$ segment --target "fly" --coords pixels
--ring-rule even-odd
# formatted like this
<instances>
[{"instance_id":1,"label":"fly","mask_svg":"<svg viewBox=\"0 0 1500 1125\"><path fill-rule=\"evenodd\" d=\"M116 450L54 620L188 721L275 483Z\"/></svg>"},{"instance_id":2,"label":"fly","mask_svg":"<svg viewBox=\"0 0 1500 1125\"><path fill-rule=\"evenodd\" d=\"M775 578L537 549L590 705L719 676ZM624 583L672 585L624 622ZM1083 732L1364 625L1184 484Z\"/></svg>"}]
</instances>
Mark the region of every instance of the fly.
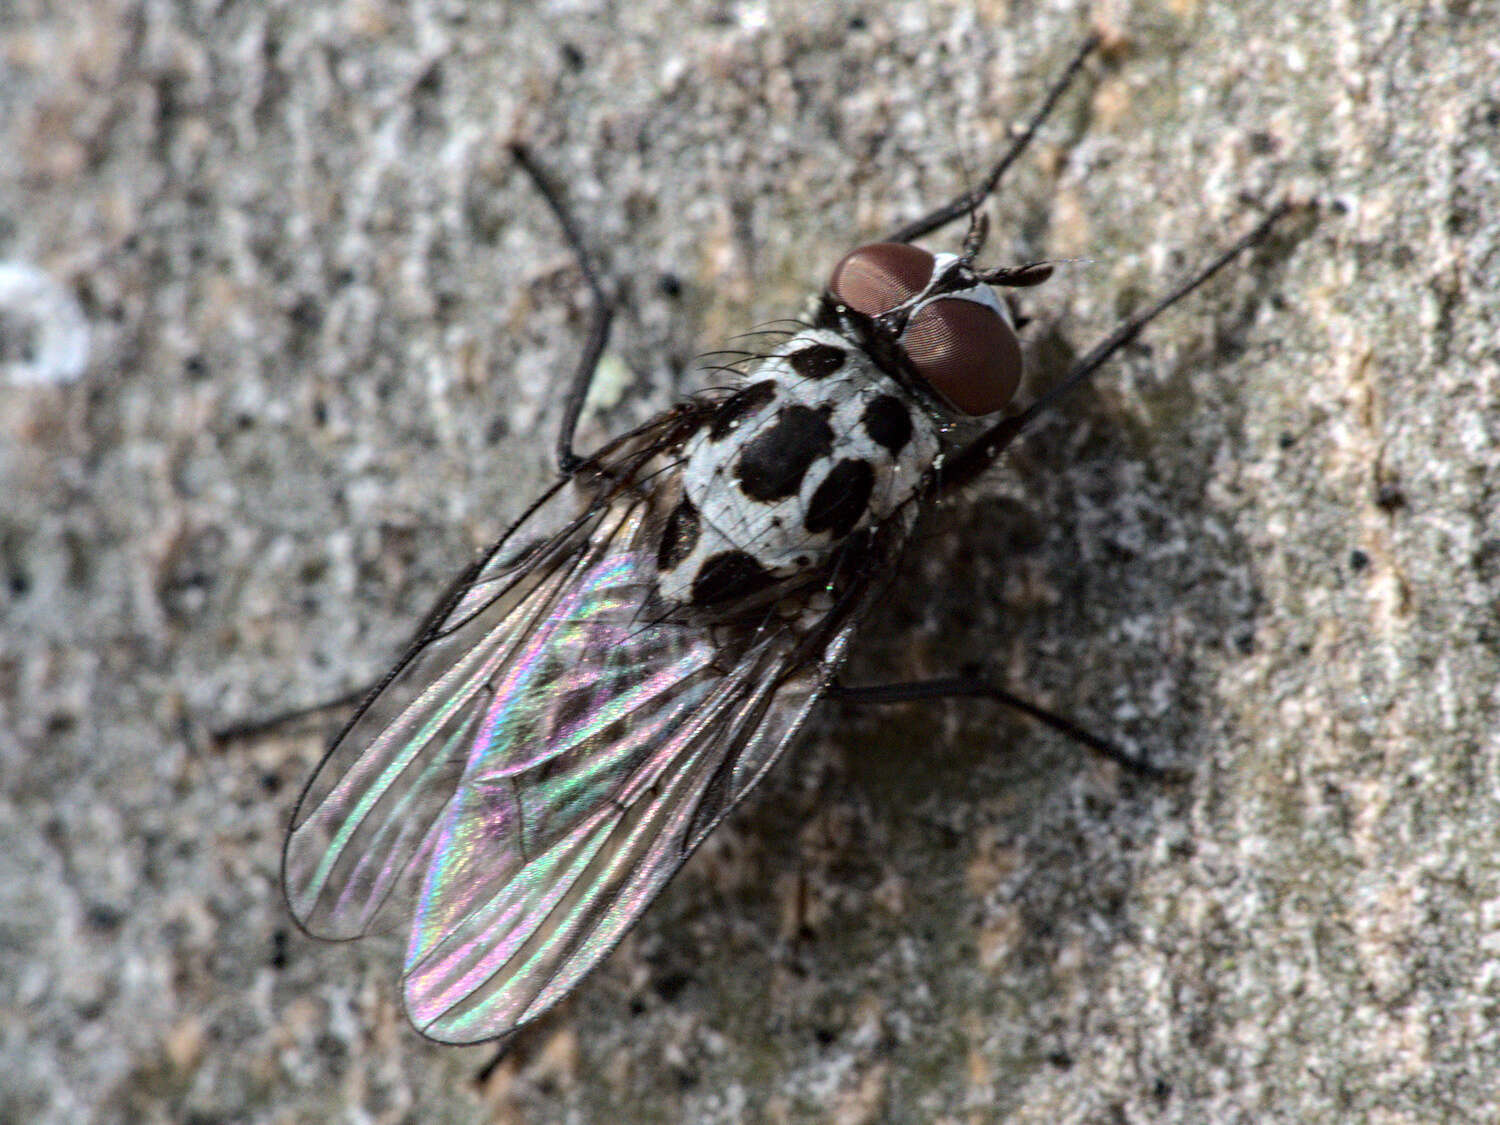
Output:
<instances>
[{"instance_id":1,"label":"fly","mask_svg":"<svg viewBox=\"0 0 1500 1125\"><path fill-rule=\"evenodd\" d=\"M281 877L290 911L309 934L334 941L361 937L394 917L409 924L402 976L404 1008L421 1034L444 1043L473 1043L505 1035L556 1005L616 944L697 847L776 762L821 697L883 702L969 694L1004 699L1146 773L1151 767L982 681L962 678L860 689L836 684L854 632L895 571L921 512L992 465L1028 422L1080 383L1159 315L1265 236L1290 207L1285 203L1169 295L1126 321L1028 409L1004 414L1021 379L1021 351L1011 306L995 290L1044 283L1048 264L986 270L975 263L986 235L978 210L1097 45L1092 39L1080 49L1009 152L974 190L839 262L807 321L732 389L700 393L584 458L572 450L579 412L610 327L610 307L561 198L522 146L512 148L559 220L596 300L589 341L569 396L557 449L563 476L440 599L407 651L336 738L300 796L284 846ZM959 253L931 253L910 243L962 216L971 224Z\"/></svg>"}]
</instances>

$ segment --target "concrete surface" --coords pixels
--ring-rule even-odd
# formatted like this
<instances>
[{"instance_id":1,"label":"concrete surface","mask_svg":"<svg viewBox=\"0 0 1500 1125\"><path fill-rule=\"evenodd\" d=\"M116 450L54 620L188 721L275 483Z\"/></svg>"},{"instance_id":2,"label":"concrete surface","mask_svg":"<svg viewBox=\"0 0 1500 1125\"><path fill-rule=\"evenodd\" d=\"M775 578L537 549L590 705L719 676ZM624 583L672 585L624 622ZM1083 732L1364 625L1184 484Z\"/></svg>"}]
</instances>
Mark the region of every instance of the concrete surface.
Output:
<instances>
[{"instance_id":1,"label":"concrete surface","mask_svg":"<svg viewBox=\"0 0 1500 1125\"><path fill-rule=\"evenodd\" d=\"M19 0L0 9L0 261L33 265L75 297L90 327L87 369L0 387L0 1122L1058 1122L1479 1121L1500 1119L1500 776L1496 686L1500 655L1500 216L1500 12L1492 2L1289 4L725 3L236 3ZM623 303L603 406L584 425L597 442L703 383L694 355L799 306L845 249L964 185L1096 20L1116 38L993 208L992 261L1079 258L1028 300L1039 380L1254 217L1254 203L1291 188L1326 205L1164 321L1004 465L940 514L861 650L858 673L873 679L938 673L983 658L1018 689L1192 774L1182 786L1145 784L1006 714L968 704L826 715L598 973L478 1082L489 1051L425 1045L399 1017L391 940L322 947L294 931L275 889L280 836L323 729L215 747L215 725L336 694L380 672L437 586L548 480L558 387L582 340L583 292L558 232L503 150L526 136L565 180ZM11 315L1 347L26 362L29 330Z\"/></svg>"}]
</instances>

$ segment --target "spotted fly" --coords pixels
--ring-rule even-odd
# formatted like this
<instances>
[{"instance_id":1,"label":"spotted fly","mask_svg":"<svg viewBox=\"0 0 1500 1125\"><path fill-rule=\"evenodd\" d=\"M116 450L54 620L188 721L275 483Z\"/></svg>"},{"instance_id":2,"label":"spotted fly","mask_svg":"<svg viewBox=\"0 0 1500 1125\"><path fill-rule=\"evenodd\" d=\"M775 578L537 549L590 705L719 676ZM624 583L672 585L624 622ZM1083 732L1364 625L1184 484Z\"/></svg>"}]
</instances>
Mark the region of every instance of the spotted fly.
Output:
<instances>
[{"instance_id":1,"label":"spotted fly","mask_svg":"<svg viewBox=\"0 0 1500 1125\"><path fill-rule=\"evenodd\" d=\"M894 572L923 510L988 468L1030 421L1136 337L1145 325L1270 232L1286 204L1163 299L1126 321L1028 409L1007 412L1023 368L1015 318L1001 290L1044 283L1048 264L986 269L977 264L986 229L977 212L1096 45L1092 40L1080 50L1008 153L974 190L839 262L806 321L732 387L695 395L587 457L573 453L573 430L609 329L610 307L559 193L523 146L512 150L561 223L595 298L593 330L569 398L558 448L563 477L449 587L398 664L362 702L302 791L283 850L284 894L299 925L320 939L355 939L397 918L410 921L402 977L405 1010L423 1035L450 1044L499 1038L554 1006L613 948L688 857L777 761L822 697L878 702L979 694L1007 701L1147 773L1149 766L982 681L964 678L859 689L836 683L855 631ZM912 241L965 216L970 230L958 253L930 253Z\"/></svg>"}]
</instances>

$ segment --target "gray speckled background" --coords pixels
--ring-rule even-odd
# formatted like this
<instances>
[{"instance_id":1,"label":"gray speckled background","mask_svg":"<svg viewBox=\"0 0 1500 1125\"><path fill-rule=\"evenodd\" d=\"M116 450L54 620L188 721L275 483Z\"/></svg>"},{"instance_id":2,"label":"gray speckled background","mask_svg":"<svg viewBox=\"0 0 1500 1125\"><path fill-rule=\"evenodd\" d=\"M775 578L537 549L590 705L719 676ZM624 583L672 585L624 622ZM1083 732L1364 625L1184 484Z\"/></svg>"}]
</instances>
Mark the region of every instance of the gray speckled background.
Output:
<instances>
[{"instance_id":1,"label":"gray speckled background","mask_svg":"<svg viewBox=\"0 0 1500 1125\"><path fill-rule=\"evenodd\" d=\"M1500 777L1496 682L1500 659L1500 215L1500 12L1485 0L1329 4L1079 3L556 3L22 2L0 10L0 260L34 263L75 293L93 327L93 358L77 382L0 391L0 1121L1425 1122L1500 1118ZM488 1051L433 1048L406 1029L397 1009L392 940L330 948L296 934L275 890L280 835L321 733L214 747L209 727L347 689L381 670L438 584L548 480L559 383L581 341L583 293L555 226L503 152L511 135L527 136L564 178L624 305L609 363L618 403L585 421L586 442L620 430L701 383L692 357L756 323L790 314L846 248L963 185L1097 16L1125 42L1073 95L996 208L992 258L1085 257L1029 299L1042 376L1252 218L1241 196L1316 190L1330 205L1167 319L1011 460L942 513L861 652L868 677L937 673L982 656L1033 697L1194 770L1180 788L1126 779L1054 736L978 705L825 716L761 792L688 867L610 962L478 1085Z\"/></svg>"}]
</instances>

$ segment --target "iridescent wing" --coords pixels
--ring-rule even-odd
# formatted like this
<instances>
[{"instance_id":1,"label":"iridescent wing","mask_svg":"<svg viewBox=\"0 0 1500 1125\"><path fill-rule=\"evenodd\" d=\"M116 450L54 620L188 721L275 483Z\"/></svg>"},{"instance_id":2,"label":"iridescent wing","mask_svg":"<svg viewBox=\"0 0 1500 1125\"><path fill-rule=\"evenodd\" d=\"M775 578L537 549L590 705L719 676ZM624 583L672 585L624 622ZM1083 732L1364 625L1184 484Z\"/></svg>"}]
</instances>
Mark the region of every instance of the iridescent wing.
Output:
<instances>
[{"instance_id":1,"label":"iridescent wing","mask_svg":"<svg viewBox=\"0 0 1500 1125\"><path fill-rule=\"evenodd\" d=\"M570 484L554 490L459 584L405 660L336 740L299 801L283 854L283 883L294 916L314 936L347 940L379 926L391 908L412 910L403 989L410 1019L428 1037L456 1044L494 1038L539 1015L566 994L615 944L711 829L755 784L796 732L841 660L870 586L865 566L817 611L809 593L712 625L665 613L652 604L657 541L679 477L667 453L690 419L678 414L625 440L586 481L583 503Z\"/></svg>"}]
</instances>

